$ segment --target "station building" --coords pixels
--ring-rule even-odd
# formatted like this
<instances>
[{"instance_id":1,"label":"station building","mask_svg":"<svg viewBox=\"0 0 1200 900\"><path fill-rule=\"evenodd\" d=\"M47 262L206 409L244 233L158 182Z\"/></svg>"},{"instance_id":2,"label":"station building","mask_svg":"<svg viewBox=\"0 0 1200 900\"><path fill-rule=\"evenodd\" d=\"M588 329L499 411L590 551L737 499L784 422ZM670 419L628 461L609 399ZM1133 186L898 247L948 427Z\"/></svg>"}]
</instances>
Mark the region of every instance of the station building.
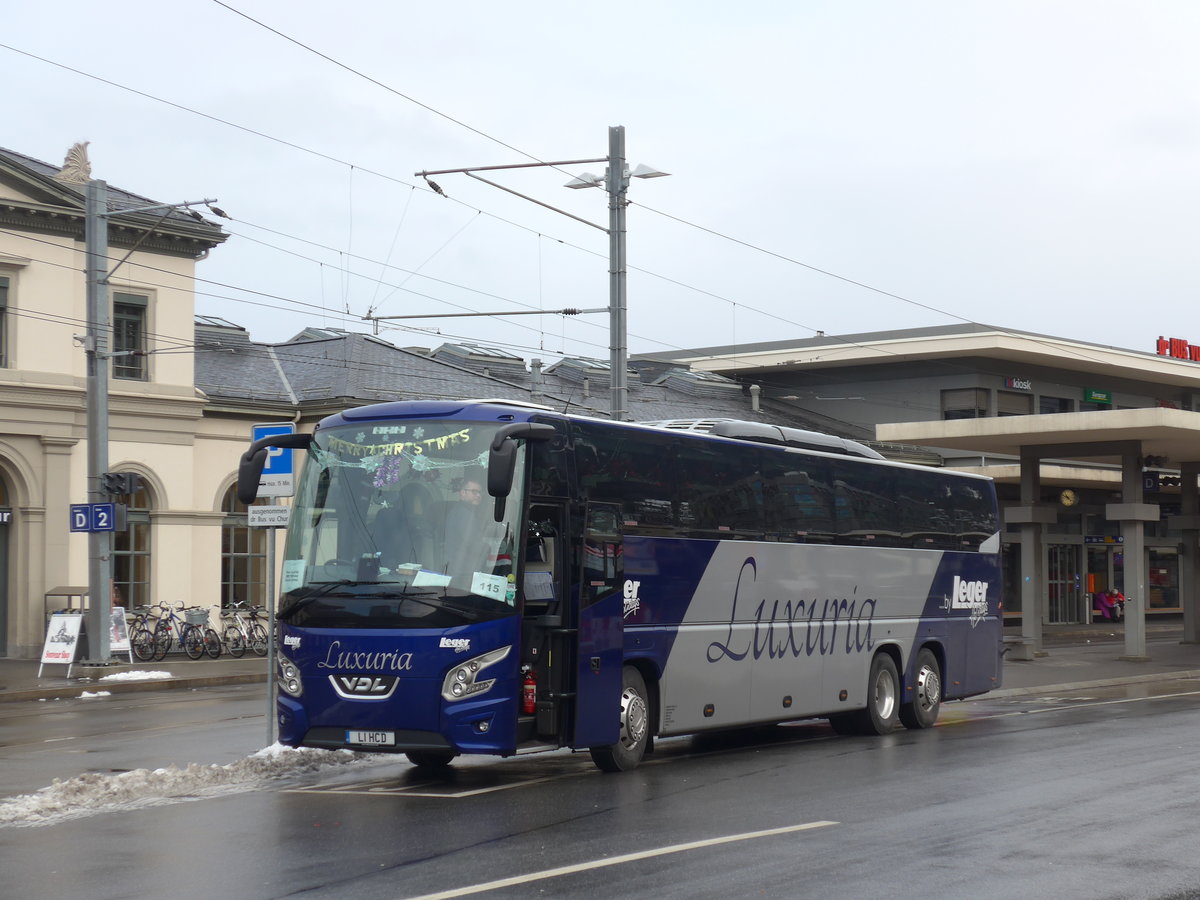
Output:
<instances>
[{"instance_id":1,"label":"station building","mask_svg":"<svg viewBox=\"0 0 1200 900\"><path fill-rule=\"evenodd\" d=\"M983 325L969 324L696 349L653 356L657 360L720 374L760 387L764 409L825 420L828 429L859 440L884 442L883 454L897 459L897 448L907 445L937 453L937 464L990 476L996 481L1004 523L1005 614L1023 628L1016 655L1042 653L1042 625L1092 622L1096 593L1116 588L1128 597L1125 637L1127 657L1145 657L1145 621L1156 616L1182 616L1187 640L1198 641L1196 557L1200 523L1196 481L1200 468L1200 350L1184 338L1163 336L1147 348L1127 349Z\"/></svg>"}]
</instances>

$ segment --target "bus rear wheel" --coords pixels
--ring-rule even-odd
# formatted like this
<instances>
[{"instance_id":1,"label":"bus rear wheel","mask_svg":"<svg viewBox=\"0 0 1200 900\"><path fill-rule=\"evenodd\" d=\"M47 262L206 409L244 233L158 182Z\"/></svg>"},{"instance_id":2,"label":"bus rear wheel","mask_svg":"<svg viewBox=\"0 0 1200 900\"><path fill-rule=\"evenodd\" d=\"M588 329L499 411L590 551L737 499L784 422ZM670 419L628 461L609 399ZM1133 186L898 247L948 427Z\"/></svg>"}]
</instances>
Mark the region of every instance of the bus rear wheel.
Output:
<instances>
[{"instance_id":1,"label":"bus rear wheel","mask_svg":"<svg viewBox=\"0 0 1200 900\"><path fill-rule=\"evenodd\" d=\"M590 754L597 767L606 772L617 772L633 770L640 763L646 751L650 736L650 710L645 682L638 670L630 665L623 668L620 720L620 737L617 743L609 746L590 748Z\"/></svg>"},{"instance_id":2,"label":"bus rear wheel","mask_svg":"<svg viewBox=\"0 0 1200 900\"><path fill-rule=\"evenodd\" d=\"M912 693L912 700L901 705L899 711L900 721L909 729L922 729L932 727L936 722L940 708L941 698L941 682L940 667L934 654L927 648L923 648L917 655Z\"/></svg>"},{"instance_id":3,"label":"bus rear wheel","mask_svg":"<svg viewBox=\"0 0 1200 900\"><path fill-rule=\"evenodd\" d=\"M886 735L897 728L899 717L899 706L900 682L895 663L889 654L882 652L876 655L872 661L867 688L867 707L856 714L859 733L867 735Z\"/></svg>"},{"instance_id":4,"label":"bus rear wheel","mask_svg":"<svg viewBox=\"0 0 1200 900\"><path fill-rule=\"evenodd\" d=\"M413 765L420 768L438 770L448 768L452 761L458 754L450 750L415 750L406 752L406 756Z\"/></svg>"}]
</instances>

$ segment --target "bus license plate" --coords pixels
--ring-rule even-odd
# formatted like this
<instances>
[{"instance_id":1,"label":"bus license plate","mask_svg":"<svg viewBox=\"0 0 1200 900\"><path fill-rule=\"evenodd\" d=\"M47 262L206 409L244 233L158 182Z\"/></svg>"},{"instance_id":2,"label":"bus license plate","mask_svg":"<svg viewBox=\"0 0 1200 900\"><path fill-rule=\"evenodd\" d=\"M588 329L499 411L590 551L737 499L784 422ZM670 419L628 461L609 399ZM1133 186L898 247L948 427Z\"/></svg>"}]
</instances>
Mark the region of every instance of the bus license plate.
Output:
<instances>
[{"instance_id":1,"label":"bus license plate","mask_svg":"<svg viewBox=\"0 0 1200 900\"><path fill-rule=\"evenodd\" d=\"M390 731L347 730L346 735L346 743L361 746L395 746L395 733Z\"/></svg>"}]
</instances>

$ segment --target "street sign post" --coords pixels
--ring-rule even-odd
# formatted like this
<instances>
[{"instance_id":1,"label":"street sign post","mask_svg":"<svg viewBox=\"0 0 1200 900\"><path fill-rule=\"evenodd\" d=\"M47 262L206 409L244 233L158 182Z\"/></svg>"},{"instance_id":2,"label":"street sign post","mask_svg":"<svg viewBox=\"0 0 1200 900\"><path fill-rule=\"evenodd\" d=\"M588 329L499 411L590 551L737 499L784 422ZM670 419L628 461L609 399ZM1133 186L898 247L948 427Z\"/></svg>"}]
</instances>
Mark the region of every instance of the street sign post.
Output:
<instances>
[{"instance_id":1,"label":"street sign post","mask_svg":"<svg viewBox=\"0 0 1200 900\"><path fill-rule=\"evenodd\" d=\"M275 568L275 528L286 527L288 508L276 506L259 507L247 506L249 526L270 528L267 538L267 618L269 623L267 700L267 745L274 743L275 725ZM294 495L293 449L272 447L267 450L267 458L260 477L257 498L274 498ZM252 427L252 442L270 436L296 433L294 422L258 424Z\"/></svg>"}]
</instances>

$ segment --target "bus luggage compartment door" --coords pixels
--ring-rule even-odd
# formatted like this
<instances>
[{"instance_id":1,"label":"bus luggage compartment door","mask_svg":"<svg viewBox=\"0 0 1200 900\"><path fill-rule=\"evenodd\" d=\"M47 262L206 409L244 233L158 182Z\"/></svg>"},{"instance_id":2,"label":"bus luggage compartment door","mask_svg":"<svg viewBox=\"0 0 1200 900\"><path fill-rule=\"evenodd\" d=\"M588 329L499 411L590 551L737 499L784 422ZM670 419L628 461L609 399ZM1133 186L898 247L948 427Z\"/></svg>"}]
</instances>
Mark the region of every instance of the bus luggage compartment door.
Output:
<instances>
[{"instance_id":1,"label":"bus luggage compartment door","mask_svg":"<svg viewBox=\"0 0 1200 900\"><path fill-rule=\"evenodd\" d=\"M580 748L606 746L616 743L620 735L621 696L623 653L623 549L620 508L614 504L590 503L587 510L579 595L578 628L578 653L576 667L576 697L573 747Z\"/></svg>"}]
</instances>

